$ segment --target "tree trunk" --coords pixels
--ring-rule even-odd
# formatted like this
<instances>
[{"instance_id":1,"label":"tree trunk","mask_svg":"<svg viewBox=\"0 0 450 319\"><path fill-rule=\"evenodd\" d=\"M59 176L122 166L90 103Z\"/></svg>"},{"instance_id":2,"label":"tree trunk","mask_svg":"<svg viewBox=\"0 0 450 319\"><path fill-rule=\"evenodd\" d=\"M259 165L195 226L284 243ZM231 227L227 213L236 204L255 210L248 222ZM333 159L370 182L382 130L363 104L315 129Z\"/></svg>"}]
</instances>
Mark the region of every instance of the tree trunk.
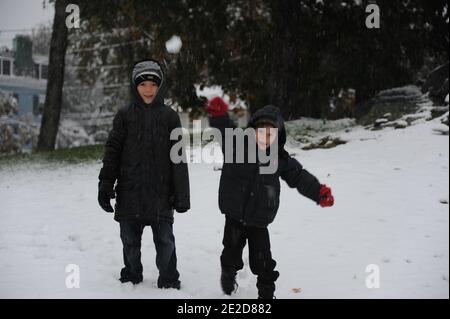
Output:
<instances>
[{"instance_id":1,"label":"tree trunk","mask_svg":"<svg viewBox=\"0 0 450 319\"><path fill-rule=\"evenodd\" d=\"M38 151L53 150L55 147L56 136L57 136L61 110L62 96L62 92L64 81L65 57L68 41L67 37L68 31L65 24L66 14L65 9L68 3L68 0L56 0L55 5L55 13L50 48L48 78L45 101L37 149Z\"/></svg>"}]
</instances>

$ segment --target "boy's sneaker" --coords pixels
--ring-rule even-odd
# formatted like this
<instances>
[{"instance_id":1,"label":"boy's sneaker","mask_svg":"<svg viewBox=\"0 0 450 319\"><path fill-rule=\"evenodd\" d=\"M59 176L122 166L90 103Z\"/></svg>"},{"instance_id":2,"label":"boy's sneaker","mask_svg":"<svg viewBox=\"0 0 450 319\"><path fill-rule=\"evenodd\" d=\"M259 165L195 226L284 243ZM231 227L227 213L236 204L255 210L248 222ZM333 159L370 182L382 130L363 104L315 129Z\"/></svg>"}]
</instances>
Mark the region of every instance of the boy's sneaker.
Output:
<instances>
[{"instance_id":1,"label":"boy's sneaker","mask_svg":"<svg viewBox=\"0 0 450 319\"><path fill-rule=\"evenodd\" d=\"M121 271L120 281L121 283L125 283L130 282L134 284L134 285L138 284L143 281L143 276L142 274L136 275L132 275L128 272L126 268L123 268Z\"/></svg>"},{"instance_id":2,"label":"boy's sneaker","mask_svg":"<svg viewBox=\"0 0 450 319\"><path fill-rule=\"evenodd\" d=\"M178 280L175 281L170 283L163 283L158 280L158 281L157 285L159 289L173 289L180 290L181 288L181 282Z\"/></svg>"},{"instance_id":3,"label":"boy's sneaker","mask_svg":"<svg viewBox=\"0 0 450 319\"><path fill-rule=\"evenodd\" d=\"M279 276L279 272L278 271L274 271L269 274L270 275L265 274L264 278L258 277L257 285L258 291L258 299L274 299L274 293L276 288L275 283Z\"/></svg>"},{"instance_id":4,"label":"boy's sneaker","mask_svg":"<svg viewBox=\"0 0 450 319\"><path fill-rule=\"evenodd\" d=\"M224 293L224 294L229 295L237 291L238 285L235 278L236 278L236 273L232 273L224 271L222 271L221 278L221 286Z\"/></svg>"}]
</instances>

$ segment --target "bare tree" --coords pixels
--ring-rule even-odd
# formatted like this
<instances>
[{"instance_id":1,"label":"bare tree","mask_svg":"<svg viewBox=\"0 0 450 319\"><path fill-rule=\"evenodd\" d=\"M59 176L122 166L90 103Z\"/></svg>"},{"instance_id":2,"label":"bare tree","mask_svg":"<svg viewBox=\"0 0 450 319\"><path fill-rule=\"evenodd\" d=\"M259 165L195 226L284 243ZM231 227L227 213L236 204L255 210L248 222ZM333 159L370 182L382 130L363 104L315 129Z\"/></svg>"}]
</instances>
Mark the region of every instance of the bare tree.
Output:
<instances>
[{"instance_id":1,"label":"bare tree","mask_svg":"<svg viewBox=\"0 0 450 319\"><path fill-rule=\"evenodd\" d=\"M39 137L37 151L54 150L55 144L61 112L62 92L64 81L65 57L68 41L68 31L65 22L66 15L65 10L69 0L55 0L55 13L50 48L49 64L48 73L48 78L45 101Z\"/></svg>"}]
</instances>

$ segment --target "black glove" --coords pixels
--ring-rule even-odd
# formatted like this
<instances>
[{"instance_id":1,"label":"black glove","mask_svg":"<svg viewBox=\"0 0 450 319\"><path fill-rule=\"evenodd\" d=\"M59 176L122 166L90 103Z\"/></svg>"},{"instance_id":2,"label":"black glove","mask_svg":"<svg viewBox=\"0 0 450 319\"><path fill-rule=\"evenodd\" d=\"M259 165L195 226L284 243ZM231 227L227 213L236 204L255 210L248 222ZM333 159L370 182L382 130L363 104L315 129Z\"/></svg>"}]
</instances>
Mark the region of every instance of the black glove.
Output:
<instances>
[{"instance_id":1,"label":"black glove","mask_svg":"<svg viewBox=\"0 0 450 319\"><path fill-rule=\"evenodd\" d=\"M99 183L98 188L98 200L99 204L104 211L111 213L115 212L110 203L110 199L115 198L115 193L113 187L114 187L114 183L110 181L105 180L101 180Z\"/></svg>"},{"instance_id":2,"label":"black glove","mask_svg":"<svg viewBox=\"0 0 450 319\"><path fill-rule=\"evenodd\" d=\"M190 208L190 202L189 197L183 196L185 197L179 197L173 196L172 200L173 206L176 212L180 213L184 213L188 211Z\"/></svg>"}]
</instances>

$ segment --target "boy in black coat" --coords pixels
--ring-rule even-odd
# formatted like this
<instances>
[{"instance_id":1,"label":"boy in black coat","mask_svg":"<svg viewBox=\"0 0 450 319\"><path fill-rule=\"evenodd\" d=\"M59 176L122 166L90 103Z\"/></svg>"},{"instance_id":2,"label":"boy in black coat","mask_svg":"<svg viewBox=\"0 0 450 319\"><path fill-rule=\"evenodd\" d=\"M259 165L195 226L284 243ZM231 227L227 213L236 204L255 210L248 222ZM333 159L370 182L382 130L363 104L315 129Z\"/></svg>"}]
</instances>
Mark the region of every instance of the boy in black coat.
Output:
<instances>
[{"instance_id":1,"label":"boy in black coat","mask_svg":"<svg viewBox=\"0 0 450 319\"><path fill-rule=\"evenodd\" d=\"M181 128L180 120L177 113L163 103L166 89L166 79L161 65L156 60L147 60L136 63L133 68L131 79L132 103L118 111L113 122L113 128L106 142L102 168L100 172L98 200L101 207L108 212L115 212L114 219L120 223L120 234L123 245L123 255L125 267L121 271L120 281L136 284L143 280L141 258L141 236L146 225L151 226L157 255L156 263L159 270L158 287L180 289L180 285L173 231L174 211L182 213L190 209L189 179L186 161L176 164L171 161L170 154L171 147L179 141L170 139L171 130ZM117 193L115 210L110 206L110 201ZM114 190L114 185L117 180L117 184Z\"/></svg>"},{"instance_id":2,"label":"boy in black coat","mask_svg":"<svg viewBox=\"0 0 450 319\"><path fill-rule=\"evenodd\" d=\"M274 220L279 206L280 184L280 176L291 188L296 188L300 193L323 207L332 206L334 201L331 191L327 186L323 185L296 160L289 155L284 148L286 137L285 127L279 109L273 106L266 106L255 113L250 120L248 127L256 129L255 140L246 146L256 145L260 149L268 151L275 140L278 139L278 153L276 157L277 166L273 174L262 174L260 168L265 165L258 160L253 163L247 160L242 163L229 163L225 161L223 166L219 190L219 206L221 211L226 217L223 242L224 248L221 257L222 274L221 279L222 288L225 294L230 295L236 288L235 274L243 268L242 253L247 241L249 245L250 266L253 273L258 276L257 283L259 298L270 299L274 297L275 283L279 275L275 268L276 264L271 255L269 233L267 227ZM222 140L222 150L227 151L225 140Z\"/></svg>"}]
</instances>

